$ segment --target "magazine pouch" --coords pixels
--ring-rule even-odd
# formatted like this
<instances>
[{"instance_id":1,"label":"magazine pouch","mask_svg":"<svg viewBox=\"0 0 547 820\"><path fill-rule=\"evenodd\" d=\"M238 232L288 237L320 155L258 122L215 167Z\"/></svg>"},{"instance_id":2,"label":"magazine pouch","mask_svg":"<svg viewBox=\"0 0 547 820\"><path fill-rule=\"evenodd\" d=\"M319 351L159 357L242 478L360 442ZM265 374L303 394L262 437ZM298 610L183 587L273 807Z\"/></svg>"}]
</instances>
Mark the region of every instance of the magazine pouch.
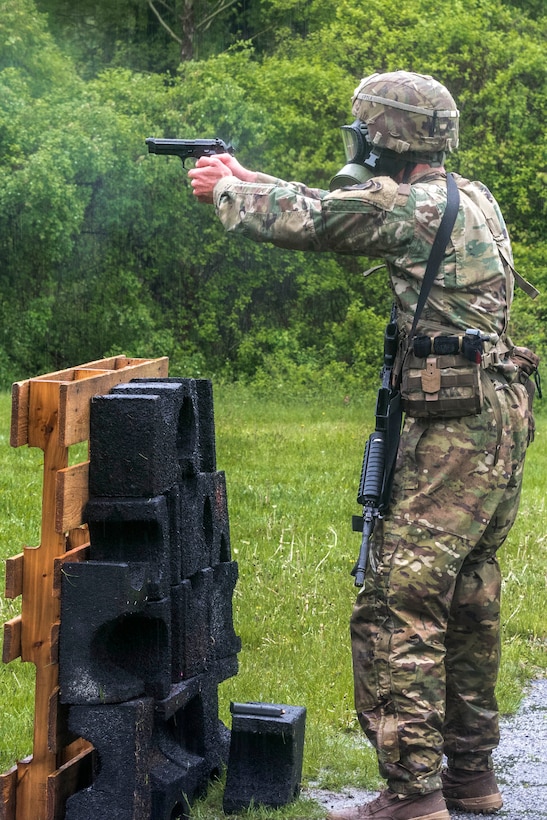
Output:
<instances>
[{"instance_id":1,"label":"magazine pouch","mask_svg":"<svg viewBox=\"0 0 547 820\"><path fill-rule=\"evenodd\" d=\"M483 403L483 392L481 380L481 367L461 354L451 355L431 355L421 359L410 351L405 360L402 371L401 394L403 409L408 416L416 418L450 418L476 415L482 411Z\"/></svg>"}]
</instances>

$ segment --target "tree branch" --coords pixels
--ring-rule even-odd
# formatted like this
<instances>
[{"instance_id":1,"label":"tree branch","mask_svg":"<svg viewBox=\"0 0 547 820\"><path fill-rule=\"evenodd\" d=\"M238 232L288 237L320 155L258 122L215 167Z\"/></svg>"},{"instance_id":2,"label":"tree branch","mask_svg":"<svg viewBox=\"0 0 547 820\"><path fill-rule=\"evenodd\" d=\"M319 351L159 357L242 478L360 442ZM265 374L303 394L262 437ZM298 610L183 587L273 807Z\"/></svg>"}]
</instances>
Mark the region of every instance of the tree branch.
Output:
<instances>
[{"instance_id":1,"label":"tree branch","mask_svg":"<svg viewBox=\"0 0 547 820\"><path fill-rule=\"evenodd\" d=\"M232 5L238 1L236 0L229 0L223 3L221 1L218 5L217 9L208 15L197 23L196 28L203 29L207 29L211 24L213 20L216 16L224 11Z\"/></svg>"},{"instance_id":2,"label":"tree branch","mask_svg":"<svg viewBox=\"0 0 547 820\"><path fill-rule=\"evenodd\" d=\"M176 35L175 33L165 22L151 0L147 0L148 4L150 8L156 16L160 23L169 34L179 45L183 45L183 40Z\"/></svg>"}]
</instances>

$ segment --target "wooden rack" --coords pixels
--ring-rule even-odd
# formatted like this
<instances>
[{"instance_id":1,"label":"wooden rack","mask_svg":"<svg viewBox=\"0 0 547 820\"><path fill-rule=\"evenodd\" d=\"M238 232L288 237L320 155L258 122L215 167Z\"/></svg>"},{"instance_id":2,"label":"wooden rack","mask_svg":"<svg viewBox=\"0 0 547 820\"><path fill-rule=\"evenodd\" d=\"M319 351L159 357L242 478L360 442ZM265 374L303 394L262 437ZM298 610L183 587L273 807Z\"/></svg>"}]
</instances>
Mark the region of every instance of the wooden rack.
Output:
<instances>
[{"instance_id":1,"label":"wooden rack","mask_svg":"<svg viewBox=\"0 0 547 820\"><path fill-rule=\"evenodd\" d=\"M63 561L85 560L89 548L87 528L83 520L88 494L88 461L69 467L69 447L89 439L90 400L93 396L108 393L115 385L136 378L167 377L169 359L135 359L117 356L15 383L12 392L11 446L40 447L44 453L41 531L40 545L6 560L6 598L22 597L21 614L4 624L3 663L19 658L36 665L33 754L0 776L0 820L64 820L66 799L77 790L91 782L93 746L85 740L72 738L68 732L66 711L59 702L58 671L58 640L60 617L60 575Z\"/></svg>"}]
</instances>

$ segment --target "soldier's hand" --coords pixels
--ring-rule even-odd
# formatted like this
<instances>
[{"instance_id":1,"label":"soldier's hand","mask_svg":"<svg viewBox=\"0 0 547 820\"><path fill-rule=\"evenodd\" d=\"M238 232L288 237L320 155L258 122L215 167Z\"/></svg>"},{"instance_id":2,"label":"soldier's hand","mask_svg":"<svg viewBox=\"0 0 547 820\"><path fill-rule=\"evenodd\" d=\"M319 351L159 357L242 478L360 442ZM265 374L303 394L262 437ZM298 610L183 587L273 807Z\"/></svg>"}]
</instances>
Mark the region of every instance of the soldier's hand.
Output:
<instances>
[{"instance_id":1,"label":"soldier's hand","mask_svg":"<svg viewBox=\"0 0 547 820\"><path fill-rule=\"evenodd\" d=\"M221 178L233 175L227 164L221 161L217 155L210 157L202 157L198 159L194 168L189 169L188 174L191 180L191 184L194 194L201 203L213 204L213 193L215 185Z\"/></svg>"},{"instance_id":2,"label":"soldier's hand","mask_svg":"<svg viewBox=\"0 0 547 820\"><path fill-rule=\"evenodd\" d=\"M252 183L256 181L257 172L244 168L235 157L228 153L220 154L215 157L220 160L229 168L233 175L242 181Z\"/></svg>"}]
</instances>

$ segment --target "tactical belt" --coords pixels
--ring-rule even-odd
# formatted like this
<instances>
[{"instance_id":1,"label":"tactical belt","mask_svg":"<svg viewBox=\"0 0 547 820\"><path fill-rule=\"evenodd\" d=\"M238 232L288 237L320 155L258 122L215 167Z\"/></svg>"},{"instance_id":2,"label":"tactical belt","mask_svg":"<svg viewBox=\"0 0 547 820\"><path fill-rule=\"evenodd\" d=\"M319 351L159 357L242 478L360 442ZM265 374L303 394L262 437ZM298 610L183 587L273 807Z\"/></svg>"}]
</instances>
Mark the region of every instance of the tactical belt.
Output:
<instances>
[{"instance_id":1,"label":"tactical belt","mask_svg":"<svg viewBox=\"0 0 547 820\"><path fill-rule=\"evenodd\" d=\"M441 356L462 354L468 361L478 364L482 362L483 346L483 339L480 331L468 331L465 335L449 336L444 335L433 337L434 338L425 335L415 336L412 342L412 347L414 355L418 358L427 358L432 354Z\"/></svg>"}]
</instances>

